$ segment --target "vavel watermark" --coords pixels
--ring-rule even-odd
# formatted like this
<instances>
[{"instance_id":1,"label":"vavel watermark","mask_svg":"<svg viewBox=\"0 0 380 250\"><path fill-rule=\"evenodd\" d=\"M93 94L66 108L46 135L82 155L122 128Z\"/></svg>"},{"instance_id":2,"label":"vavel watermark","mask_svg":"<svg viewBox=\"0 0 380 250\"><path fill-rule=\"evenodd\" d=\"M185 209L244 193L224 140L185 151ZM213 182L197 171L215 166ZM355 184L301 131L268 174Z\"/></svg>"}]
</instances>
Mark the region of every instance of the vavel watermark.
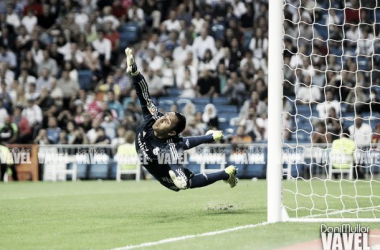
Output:
<instances>
[{"instance_id":1,"label":"vavel watermark","mask_svg":"<svg viewBox=\"0 0 380 250\"><path fill-rule=\"evenodd\" d=\"M115 154L111 154L111 150L107 150L100 148L80 148L72 149L68 148L40 147L37 152L37 154L33 156L30 149L16 148L0 149L0 163L7 164L11 162L15 164L29 164L33 163L44 164L59 164L64 163L66 164L75 162L79 164L107 164L111 161L116 161L121 164L131 165L140 163L145 164L149 164L149 162L155 161L159 164L181 164L186 165L191 163L202 164L266 164L266 156L263 148L246 148L244 149L236 148L232 150L221 148L198 148L193 152L184 151L171 148L167 150L158 148L148 149L135 153L130 152L126 154L121 153Z\"/></svg>"},{"instance_id":2,"label":"vavel watermark","mask_svg":"<svg viewBox=\"0 0 380 250\"><path fill-rule=\"evenodd\" d=\"M358 224L356 226L352 226L349 224L343 224L339 226L329 226L325 224L321 224L320 229L322 245L323 250L370 250L369 243L369 227L365 227Z\"/></svg>"}]
</instances>

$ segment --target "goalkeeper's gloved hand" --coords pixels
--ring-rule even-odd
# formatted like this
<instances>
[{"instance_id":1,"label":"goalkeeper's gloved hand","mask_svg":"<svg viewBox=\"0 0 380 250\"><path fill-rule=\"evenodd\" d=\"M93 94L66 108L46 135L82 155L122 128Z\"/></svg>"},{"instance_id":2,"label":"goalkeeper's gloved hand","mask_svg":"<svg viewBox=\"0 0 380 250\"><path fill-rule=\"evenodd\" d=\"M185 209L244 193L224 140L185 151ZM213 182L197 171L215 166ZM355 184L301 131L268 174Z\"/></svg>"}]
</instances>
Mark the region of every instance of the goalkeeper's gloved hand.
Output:
<instances>
[{"instance_id":1,"label":"goalkeeper's gloved hand","mask_svg":"<svg viewBox=\"0 0 380 250\"><path fill-rule=\"evenodd\" d=\"M222 139L223 137L224 136L222 131L220 130L210 130L206 132L206 135L211 134L212 134L214 141L217 141Z\"/></svg>"}]
</instances>

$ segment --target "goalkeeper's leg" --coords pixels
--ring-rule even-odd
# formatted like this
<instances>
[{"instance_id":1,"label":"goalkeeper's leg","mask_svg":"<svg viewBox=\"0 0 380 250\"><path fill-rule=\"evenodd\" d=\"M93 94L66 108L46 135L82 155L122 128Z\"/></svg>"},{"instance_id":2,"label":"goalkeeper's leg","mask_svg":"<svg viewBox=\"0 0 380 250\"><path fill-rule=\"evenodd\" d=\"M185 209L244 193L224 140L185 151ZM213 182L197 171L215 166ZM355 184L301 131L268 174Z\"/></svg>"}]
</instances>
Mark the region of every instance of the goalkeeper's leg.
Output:
<instances>
[{"instance_id":1,"label":"goalkeeper's leg","mask_svg":"<svg viewBox=\"0 0 380 250\"><path fill-rule=\"evenodd\" d=\"M217 181L222 180L230 185L231 188L235 187L238 181L237 176L236 178L237 171L236 167L231 165L224 170L217 172L208 174L204 173L193 175L190 170L185 168L180 172L183 172L185 176L178 175L177 171L169 170L169 174L174 183L179 189L194 188L198 188L210 185ZM184 184L186 180L186 185Z\"/></svg>"}]
</instances>

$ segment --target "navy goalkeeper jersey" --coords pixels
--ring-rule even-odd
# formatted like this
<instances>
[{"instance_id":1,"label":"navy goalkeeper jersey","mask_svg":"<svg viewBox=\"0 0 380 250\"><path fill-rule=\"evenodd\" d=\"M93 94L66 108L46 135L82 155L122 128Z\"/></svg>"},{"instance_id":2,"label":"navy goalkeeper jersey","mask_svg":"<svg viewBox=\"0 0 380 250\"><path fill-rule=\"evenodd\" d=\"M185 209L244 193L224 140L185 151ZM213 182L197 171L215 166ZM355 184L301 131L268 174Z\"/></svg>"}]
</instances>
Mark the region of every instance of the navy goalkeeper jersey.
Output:
<instances>
[{"instance_id":1,"label":"navy goalkeeper jersey","mask_svg":"<svg viewBox=\"0 0 380 250\"><path fill-rule=\"evenodd\" d=\"M148 91L148 87L144 78L140 73L136 76L133 76L133 81L141 106L143 114L143 121L136 131L135 146L140 158L141 165L145 167L161 184L170 189L176 191L180 191L173 183L169 175L169 170L173 170L176 174L189 179L191 178L192 174L189 170L183 167L182 163L184 150L189 149L203 143L213 142L213 138L212 135L199 136L195 137L181 137L177 135L166 139L160 139L154 136L153 125L163 114L157 110L156 106L152 102Z\"/></svg>"}]
</instances>

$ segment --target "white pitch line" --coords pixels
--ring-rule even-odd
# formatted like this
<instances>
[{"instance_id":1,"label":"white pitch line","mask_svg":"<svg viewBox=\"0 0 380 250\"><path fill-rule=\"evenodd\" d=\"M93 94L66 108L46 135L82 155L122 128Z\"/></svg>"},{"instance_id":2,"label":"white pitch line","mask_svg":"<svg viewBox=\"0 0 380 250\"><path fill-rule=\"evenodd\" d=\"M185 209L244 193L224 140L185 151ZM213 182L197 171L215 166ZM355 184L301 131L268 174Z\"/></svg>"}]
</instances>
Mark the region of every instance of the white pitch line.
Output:
<instances>
[{"instance_id":1,"label":"white pitch line","mask_svg":"<svg viewBox=\"0 0 380 250\"><path fill-rule=\"evenodd\" d=\"M268 222L263 222L263 223L244 225L246 226L240 226L227 229L223 230L213 231L199 234L187 235L183 236L164 239L158 241L152 242L148 242L135 245L131 245L117 248L110 249L113 250L124 250L135 249L144 247L148 247L158 245L174 242L180 241L193 238L209 236L222 234L226 233L240 230L245 229L258 227L270 224L273 224Z\"/></svg>"},{"instance_id":2,"label":"white pitch line","mask_svg":"<svg viewBox=\"0 0 380 250\"><path fill-rule=\"evenodd\" d=\"M222 234L249 228L253 228L261 226L264 226L272 223L267 222L263 222L263 223L244 225L246 226L241 226L223 230L215 231L208 232L199 234L187 235L183 236L164 239L158 241L152 242L148 242L135 245L132 245L121 247L110 249L111 250L123 250L136 249L144 247L148 247L158 245L174 242L180 241L193 238L209 236ZM327 214L318 214L316 215L306 216L301 218L313 218L322 216ZM338 212L332 212L328 213L328 215L340 214ZM352 212L350 211L354 209L350 209L348 210L344 210L344 212ZM380 206L376 206L376 207L380 207Z\"/></svg>"}]
</instances>

